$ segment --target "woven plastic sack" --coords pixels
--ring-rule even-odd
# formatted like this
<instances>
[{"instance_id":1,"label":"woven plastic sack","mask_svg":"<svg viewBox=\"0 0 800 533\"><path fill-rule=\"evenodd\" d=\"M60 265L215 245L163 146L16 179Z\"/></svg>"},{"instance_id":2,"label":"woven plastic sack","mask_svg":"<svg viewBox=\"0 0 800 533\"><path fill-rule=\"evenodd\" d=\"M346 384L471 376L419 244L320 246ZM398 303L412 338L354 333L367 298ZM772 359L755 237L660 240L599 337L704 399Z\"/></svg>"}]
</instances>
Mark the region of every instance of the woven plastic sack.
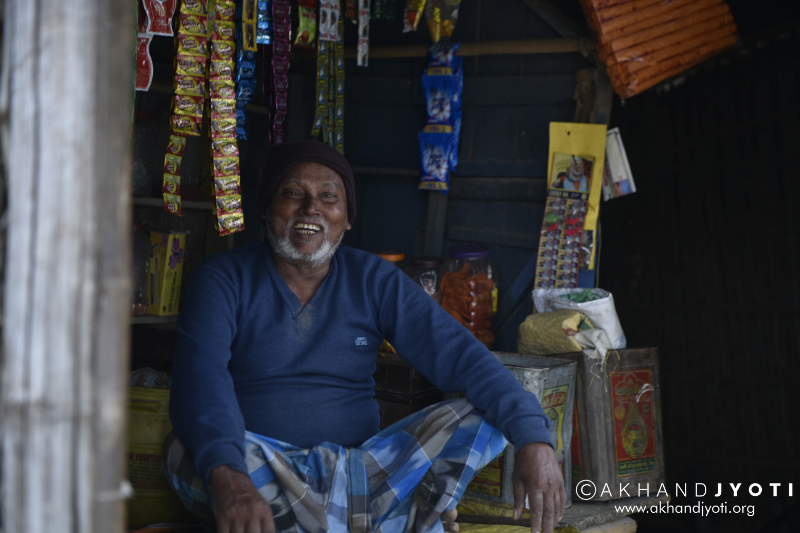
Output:
<instances>
[{"instance_id":1,"label":"woven plastic sack","mask_svg":"<svg viewBox=\"0 0 800 533\"><path fill-rule=\"evenodd\" d=\"M563 295L583 292L586 289L535 289L532 294L536 311L540 313L546 313L561 310L570 310L585 314L589 319L595 328L604 329L613 349L626 349L626 339L616 312L612 293L601 289L592 289L600 298L596 300L581 303L575 302L563 297Z\"/></svg>"},{"instance_id":2,"label":"woven plastic sack","mask_svg":"<svg viewBox=\"0 0 800 533\"><path fill-rule=\"evenodd\" d=\"M577 332L592 329L592 324L586 316L578 312L567 310L563 310L547 313L536 313L527 317L520 326L518 330L518 341L517 352L532 355L546 355L581 351L583 347L573 338Z\"/></svg>"}]
</instances>

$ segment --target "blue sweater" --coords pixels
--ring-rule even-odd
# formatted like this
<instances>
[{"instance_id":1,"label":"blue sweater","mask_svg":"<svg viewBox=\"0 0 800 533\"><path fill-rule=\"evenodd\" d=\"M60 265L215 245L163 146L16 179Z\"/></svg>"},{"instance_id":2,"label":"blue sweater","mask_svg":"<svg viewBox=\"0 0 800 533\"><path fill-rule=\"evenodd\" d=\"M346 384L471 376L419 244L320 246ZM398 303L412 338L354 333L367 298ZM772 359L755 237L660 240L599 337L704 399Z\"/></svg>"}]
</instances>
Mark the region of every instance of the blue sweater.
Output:
<instances>
[{"instance_id":1,"label":"blue sweater","mask_svg":"<svg viewBox=\"0 0 800 533\"><path fill-rule=\"evenodd\" d=\"M405 274L378 256L343 246L338 249L331 261L330 271L311 300L303 307L276 269L267 243L258 243L211 256L199 264L192 273L179 321L169 413L177 434L193 454L197 471L207 479L214 466L227 465L246 474L243 441L246 430L307 449L324 441L355 448L379 431L379 411L373 395L377 350L385 337L404 359L444 392L465 391L467 399L518 448L532 442L549 442L549 422L535 396L524 389L504 366L478 341Z\"/></svg>"}]
</instances>

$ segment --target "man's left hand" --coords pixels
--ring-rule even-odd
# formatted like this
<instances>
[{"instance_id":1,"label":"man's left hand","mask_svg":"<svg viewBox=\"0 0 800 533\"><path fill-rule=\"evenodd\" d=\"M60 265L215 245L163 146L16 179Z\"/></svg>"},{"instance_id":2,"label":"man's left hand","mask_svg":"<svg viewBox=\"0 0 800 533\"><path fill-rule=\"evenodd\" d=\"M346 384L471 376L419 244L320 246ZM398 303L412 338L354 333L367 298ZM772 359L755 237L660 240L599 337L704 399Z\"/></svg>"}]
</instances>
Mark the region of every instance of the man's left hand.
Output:
<instances>
[{"instance_id":1,"label":"man's left hand","mask_svg":"<svg viewBox=\"0 0 800 533\"><path fill-rule=\"evenodd\" d=\"M531 533L551 533L563 515L565 507L566 498L563 475L552 447L545 443L531 443L517 451L512 478L514 493L514 519L519 520L523 513L525 505L525 498L527 494L531 518Z\"/></svg>"}]
</instances>

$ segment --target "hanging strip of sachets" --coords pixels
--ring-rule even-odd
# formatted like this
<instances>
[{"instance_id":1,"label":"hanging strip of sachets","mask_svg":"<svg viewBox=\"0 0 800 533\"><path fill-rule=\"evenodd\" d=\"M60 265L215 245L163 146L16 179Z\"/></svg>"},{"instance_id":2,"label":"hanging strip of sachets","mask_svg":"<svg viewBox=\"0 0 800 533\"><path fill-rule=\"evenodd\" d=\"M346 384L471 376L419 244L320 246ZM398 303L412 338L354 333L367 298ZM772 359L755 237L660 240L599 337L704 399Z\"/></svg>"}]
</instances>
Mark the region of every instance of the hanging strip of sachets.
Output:
<instances>
[{"instance_id":1,"label":"hanging strip of sachets","mask_svg":"<svg viewBox=\"0 0 800 533\"><path fill-rule=\"evenodd\" d=\"M178 215L182 215L180 187L181 164L187 136L199 136L204 112L205 82L207 63L208 36L207 31L207 0L186 0L181 4L176 41L175 76L170 138L165 156L162 188L165 211Z\"/></svg>"},{"instance_id":2,"label":"hanging strip of sachets","mask_svg":"<svg viewBox=\"0 0 800 533\"><path fill-rule=\"evenodd\" d=\"M273 37L271 62L272 66L272 90L270 123L270 140L273 145L282 144L284 135L284 123L288 105L288 80L289 58L291 47L291 5L289 0L272 0L273 8ZM267 81L265 78L265 93ZM265 61L268 56L265 52Z\"/></svg>"},{"instance_id":3,"label":"hanging strip of sachets","mask_svg":"<svg viewBox=\"0 0 800 533\"><path fill-rule=\"evenodd\" d=\"M241 184L238 146L236 141L237 117L236 87L234 78L237 54L236 49L236 38L241 29L237 31L236 3L228 0L216 0L210 47L209 83L210 93L210 130L213 174L214 178L216 224L221 235L227 235L244 229L244 220L241 205Z\"/></svg>"},{"instance_id":4,"label":"hanging strip of sachets","mask_svg":"<svg viewBox=\"0 0 800 533\"><path fill-rule=\"evenodd\" d=\"M358 0L358 28L357 51L357 65L366 67L368 64L369 42L370 8L370 0Z\"/></svg>"}]
</instances>

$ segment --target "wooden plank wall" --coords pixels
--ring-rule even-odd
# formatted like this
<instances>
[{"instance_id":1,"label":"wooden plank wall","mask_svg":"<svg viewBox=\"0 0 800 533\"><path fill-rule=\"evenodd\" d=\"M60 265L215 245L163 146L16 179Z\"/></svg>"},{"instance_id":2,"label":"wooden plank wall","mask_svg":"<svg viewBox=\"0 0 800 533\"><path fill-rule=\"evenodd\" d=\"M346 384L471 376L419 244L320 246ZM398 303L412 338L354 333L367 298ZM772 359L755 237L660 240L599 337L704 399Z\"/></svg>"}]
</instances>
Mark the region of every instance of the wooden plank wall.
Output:
<instances>
[{"instance_id":1,"label":"wooden plank wall","mask_svg":"<svg viewBox=\"0 0 800 533\"><path fill-rule=\"evenodd\" d=\"M487 243L499 271L501 297L536 251L543 210L549 121L572 121L574 110L575 71L591 66L581 55L565 54L465 57L464 111L459 156L461 164L448 199L443 253L451 246L466 242ZM359 215L343 243L366 250L397 249L410 256L423 254L428 207L428 192L418 192L416 175L380 174L374 169L387 167L417 170L420 161L417 135L425 121L421 77L427 59L372 59L368 68L356 68L354 59L346 62L345 154L354 167L368 167L357 175ZM470 2L463 4L454 36L455 41L556 38L560 36L518 0L498 0L494 2ZM371 22L371 41L373 46L428 41L427 30L421 26L416 34L401 34L401 20ZM524 304L506 327L497 348L516 352L516 328L530 309ZM313 106L313 83L306 79L304 97L307 109ZM288 119L291 124L300 116L310 124L311 113L292 111ZM346 43L354 30L347 24Z\"/></svg>"},{"instance_id":2,"label":"wooden plank wall","mask_svg":"<svg viewBox=\"0 0 800 533\"><path fill-rule=\"evenodd\" d=\"M800 370L800 258L800 227L795 203L800 196L800 177L796 157L800 134L800 59L800 37L796 34L694 75L686 83L665 94L645 93L612 110L611 121L621 129L639 193L602 205L603 246L600 264L600 286L612 291L630 347L658 345L661 354L666 465L669 482L714 484L721 482L761 483L770 495L751 499L726 497L727 503L754 503L755 519L718 515L705 519L680 517L686 526L723 528L727 531L751 531L798 500L788 497L787 482L797 481L800 470L797 421L800 417L797 393ZM783 483L776 499L767 483ZM789 521L793 530L800 528L800 512Z\"/></svg>"}]
</instances>

